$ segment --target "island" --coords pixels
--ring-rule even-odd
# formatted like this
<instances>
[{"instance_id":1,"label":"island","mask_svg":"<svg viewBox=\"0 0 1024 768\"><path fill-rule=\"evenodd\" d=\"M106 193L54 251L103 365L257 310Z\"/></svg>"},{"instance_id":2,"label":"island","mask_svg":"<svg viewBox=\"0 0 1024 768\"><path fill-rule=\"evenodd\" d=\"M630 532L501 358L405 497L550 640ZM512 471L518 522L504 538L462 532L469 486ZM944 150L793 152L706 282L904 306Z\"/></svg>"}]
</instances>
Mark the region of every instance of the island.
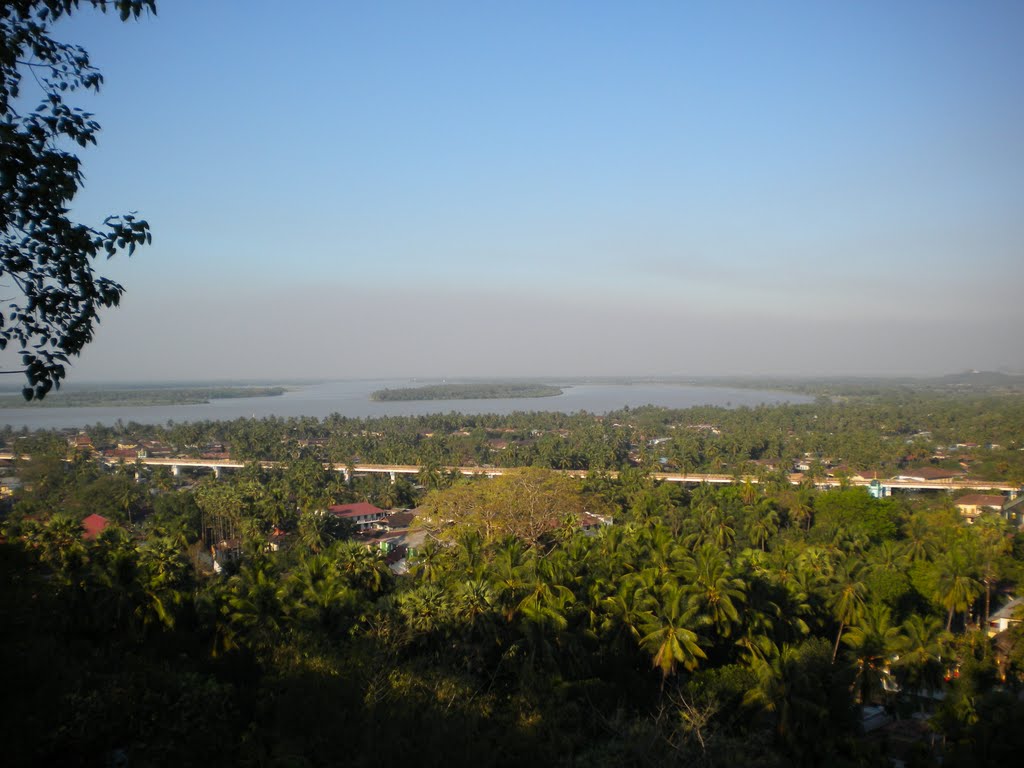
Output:
<instances>
[{"instance_id":1,"label":"island","mask_svg":"<svg viewBox=\"0 0 1024 768\"><path fill-rule=\"evenodd\" d=\"M183 405L204 404L212 400L277 396L284 394L288 389L278 386L225 386L221 387L145 387L126 389L98 389L52 392L45 399L26 402L20 394L0 394L0 408L108 407Z\"/></svg>"},{"instance_id":2,"label":"island","mask_svg":"<svg viewBox=\"0 0 1024 768\"><path fill-rule=\"evenodd\" d=\"M377 390L371 394L371 399L377 401L461 400L480 399L501 399L551 397L560 395L564 392L560 387L535 383L515 383L489 382L489 383L443 384L403 388Z\"/></svg>"}]
</instances>

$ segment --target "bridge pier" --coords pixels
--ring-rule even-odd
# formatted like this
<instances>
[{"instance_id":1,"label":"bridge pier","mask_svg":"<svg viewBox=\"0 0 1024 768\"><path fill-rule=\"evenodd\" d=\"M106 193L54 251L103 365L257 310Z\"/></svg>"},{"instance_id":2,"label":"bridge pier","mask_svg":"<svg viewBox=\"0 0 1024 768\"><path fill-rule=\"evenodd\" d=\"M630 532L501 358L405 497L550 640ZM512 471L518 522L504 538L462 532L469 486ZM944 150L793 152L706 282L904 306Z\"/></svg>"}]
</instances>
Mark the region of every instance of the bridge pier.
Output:
<instances>
[{"instance_id":1,"label":"bridge pier","mask_svg":"<svg viewBox=\"0 0 1024 768\"><path fill-rule=\"evenodd\" d=\"M176 477L180 476L181 466L174 463L171 467L172 476Z\"/></svg>"},{"instance_id":2,"label":"bridge pier","mask_svg":"<svg viewBox=\"0 0 1024 768\"><path fill-rule=\"evenodd\" d=\"M213 467L214 477L218 480L221 476L221 467L219 466L215 466Z\"/></svg>"},{"instance_id":3,"label":"bridge pier","mask_svg":"<svg viewBox=\"0 0 1024 768\"><path fill-rule=\"evenodd\" d=\"M390 478L390 482L393 486L396 482L396 478L397 478L396 472L392 471L390 472L389 473Z\"/></svg>"}]
</instances>

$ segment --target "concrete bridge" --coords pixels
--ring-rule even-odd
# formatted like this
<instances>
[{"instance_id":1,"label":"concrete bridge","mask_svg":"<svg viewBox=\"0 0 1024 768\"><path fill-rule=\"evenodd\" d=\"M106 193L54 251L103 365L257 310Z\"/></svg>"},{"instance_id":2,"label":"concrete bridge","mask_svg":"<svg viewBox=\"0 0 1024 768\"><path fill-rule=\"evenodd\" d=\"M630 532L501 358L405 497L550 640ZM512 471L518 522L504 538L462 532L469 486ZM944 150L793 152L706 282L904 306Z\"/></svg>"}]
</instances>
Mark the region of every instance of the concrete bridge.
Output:
<instances>
[{"instance_id":1,"label":"concrete bridge","mask_svg":"<svg viewBox=\"0 0 1024 768\"><path fill-rule=\"evenodd\" d=\"M985 480L948 479L926 481L922 480L889 479L881 480L824 478L815 480L815 486L822 489L850 486L871 488L880 495L890 495L893 490L944 490L950 492L961 490L997 490L1015 498L1022 488L1007 481ZM131 462L120 458L101 457L107 466L116 466L120 464L159 467L169 467L174 475L178 476L182 468L210 469L218 478L224 469L239 469L254 463L265 469L283 468L288 462L262 461L255 462L230 459L204 459L183 457L165 458L141 458ZM652 472L649 476L655 480L691 485L708 484L722 485L749 482L759 484L759 478L752 475L738 476L729 474ZM424 468L417 465L406 465L323 463L325 469L342 473L349 480L351 474L388 474L393 483L400 475L418 475ZM494 477L503 475L514 468L468 466L447 466L435 468L442 473L455 473L471 477ZM585 478L590 474L590 470L552 470L572 477ZM0 454L0 460L12 460L19 457L9 452ZM619 471L602 472L612 478L619 478ZM802 477L791 477L790 482L796 486L802 481Z\"/></svg>"}]
</instances>

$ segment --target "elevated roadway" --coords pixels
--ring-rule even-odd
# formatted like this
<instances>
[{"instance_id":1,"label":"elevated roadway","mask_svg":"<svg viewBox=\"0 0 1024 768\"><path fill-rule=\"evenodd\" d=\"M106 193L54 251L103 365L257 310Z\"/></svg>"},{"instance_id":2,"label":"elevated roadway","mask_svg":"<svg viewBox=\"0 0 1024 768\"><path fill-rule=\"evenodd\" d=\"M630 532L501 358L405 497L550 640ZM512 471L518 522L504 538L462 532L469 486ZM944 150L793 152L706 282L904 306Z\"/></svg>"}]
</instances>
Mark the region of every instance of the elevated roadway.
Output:
<instances>
[{"instance_id":1,"label":"elevated roadway","mask_svg":"<svg viewBox=\"0 0 1024 768\"><path fill-rule=\"evenodd\" d=\"M943 490L951 492L961 490L998 490L1015 496L1021 490L1019 486L1004 480L984 480L950 479L935 480L883 479L876 480L823 478L815 480L813 484L822 489L846 486L869 487L873 484L885 490ZM170 468L176 476L182 468L212 470L217 477L224 469L240 469L255 462L230 459L207 459L183 457L165 458L141 458L130 462L120 458L100 457L107 466L115 466L120 464ZM721 485L748 482L758 484L759 478L751 475L737 476L729 474L652 472L649 477L656 480L692 485L707 484ZM398 475L417 475L423 470L422 466L412 465L325 463L323 468L345 474L388 474L393 481ZM439 472L475 476L495 477L503 475L513 468L468 466L446 466L437 468ZM583 478L591 473L587 470L553 470L569 476ZM258 461L259 466L266 469L285 467L286 462ZM13 453L0 453L0 461L17 459ZM601 473L613 478L620 474L616 470ZM803 478L792 477L791 482L796 486Z\"/></svg>"}]
</instances>

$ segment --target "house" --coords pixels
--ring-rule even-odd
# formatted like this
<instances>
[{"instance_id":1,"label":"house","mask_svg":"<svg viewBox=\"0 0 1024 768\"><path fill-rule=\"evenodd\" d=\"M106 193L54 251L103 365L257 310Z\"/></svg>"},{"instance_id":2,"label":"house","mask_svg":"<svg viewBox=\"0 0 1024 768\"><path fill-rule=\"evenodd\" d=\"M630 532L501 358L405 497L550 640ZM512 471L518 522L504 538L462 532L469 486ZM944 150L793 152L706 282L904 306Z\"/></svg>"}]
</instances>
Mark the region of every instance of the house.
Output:
<instances>
[{"instance_id":1,"label":"house","mask_svg":"<svg viewBox=\"0 0 1024 768\"><path fill-rule=\"evenodd\" d=\"M82 520L83 533L82 538L86 540L94 540L110 525L110 521L106 518L98 514L91 514Z\"/></svg>"},{"instance_id":2,"label":"house","mask_svg":"<svg viewBox=\"0 0 1024 768\"><path fill-rule=\"evenodd\" d=\"M954 500L961 514L967 521L972 523L987 510L1001 512L1006 498L1001 495L977 494L970 494Z\"/></svg>"},{"instance_id":3,"label":"house","mask_svg":"<svg viewBox=\"0 0 1024 768\"><path fill-rule=\"evenodd\" d=\"M612 518L609 516L596 515L586 511L578 513L578 518L581 529L585 531L595 531L602 527L612 525Z\"/></svg>"},{"instance_id":4,"label":"house","mask_svg":"<svg viewBox=\"0 0 1024 768\"><path fill-rule=\"evenodd\" d=\"M1015 598L1009 602L997 611L989 616L987 631L988 636L992 637L1009 629L1011 625L1018 624L1022 621L1021 617L1024 612L1024 598Z\"/></svg>"},{"instance_id":5,"label":"house","mask_svg":"<svg viewBox=\"0 0 1024 768\"><path fill-rule=\"evenodd\" d=\"M68 440L69 446L77 451L88 454L92 454L95 450L91 439L87 433L83 432L80 432Z\"/></svg>"},{"instance_id":6,"label":"house","mask_svg":"<svg viewBox=\"0 0 1024 768\"><path fill-rule=\"evenodd\" d=\"M1014 527L1019 529L1024 528L1024 494L1019 494L1017 498L1006 502L1001 509L1001 513L1004 519Z\"/></svg>"},{"instance_id":7,"label":"house","mask_svg":"<svg viewBox=\"0 0 1024 768\"><path fill-rule=\"evenodd\" d=\"M223 540L211 547L210 555L211 553L213 572L220 575L231 564L237 561L241 555L242 543L240 539L231 539Z\"/></svg>"},{"instance_id":8,"label":"house","mask_svg":"<svg viewBox=\"0 0 1024 768\"><path fill-rule=\"evenodd\" d=\"M117 448L104 450L101 454L106 458L111 459L115 459L127 462L133 462L140 458L146 458L145 451L135 447L128 447L120 445Z\"/></svg>"},{"instance_id":9,"label":"house","mask_svg":"<svg viewBox=\"0 0 1024 768\"><path fill-rule=\"evenodd\" d=\"M287 539L287 533L279 527L275 526L267 538L266 550L268 551L275 552L280 551Z\"/></svg>"},{"instance_id":10,"label":"house","mask_svg":"<svg viewBox=\"0 0 1024 768\"><path fill-rule=\"evenodd\" d=\"M387 512L367 502L358 502L358 503L335 505L330 506L327 511L335 517L346 520L354 524L358 530L363 531L375 526L380 521L388 516Z\"/></svg>"},{"instance_id":11,"label":"house","mask_svg":"<svg viewBox=\"0 0 1024 768\"><path fill-rule=\"evenodd\" d=\"M886 479L883 472L876 470L856 470L851 471L850 478L855 481L880 481Z\"/></svg>"},{"instance_id":12,"label":"house","mask_svg":"<svg viewBox=\"0 0 1024 768\"><path fill-rule=\"evenodd\" d=\"M412 524L416 515L414 510L406 510L391 513L387 518L382 521L382 526L391 531L404 530L409 528Z\"/></svg>"}]
</instances>

